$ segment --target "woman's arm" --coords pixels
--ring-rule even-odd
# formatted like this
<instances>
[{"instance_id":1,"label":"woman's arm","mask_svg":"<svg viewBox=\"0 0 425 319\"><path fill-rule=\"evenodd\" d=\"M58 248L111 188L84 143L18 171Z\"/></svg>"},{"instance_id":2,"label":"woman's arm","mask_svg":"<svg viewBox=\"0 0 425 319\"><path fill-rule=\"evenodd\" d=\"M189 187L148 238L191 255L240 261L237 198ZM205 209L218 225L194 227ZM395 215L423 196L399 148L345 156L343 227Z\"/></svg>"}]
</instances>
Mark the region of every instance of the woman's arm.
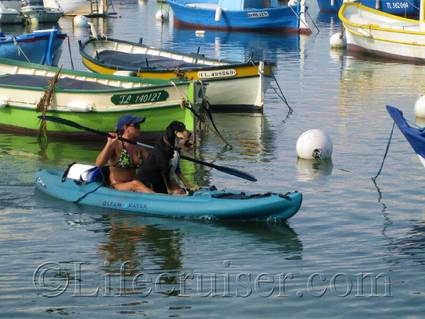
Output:
<instances>
[{"instance_id":1,"label":"woman's arm","mask_svg":"<svg viewBox=\"0 0 425 319\"><path fill-rule=\"evenodd\" d=\"M106 165L113 155L114 147L115 145L118 140L114 133L115 138L108 138L107 142L102 150L99 154L96 159L96 166L98 167L102 167Z\"/></svg>"}]
</instances>

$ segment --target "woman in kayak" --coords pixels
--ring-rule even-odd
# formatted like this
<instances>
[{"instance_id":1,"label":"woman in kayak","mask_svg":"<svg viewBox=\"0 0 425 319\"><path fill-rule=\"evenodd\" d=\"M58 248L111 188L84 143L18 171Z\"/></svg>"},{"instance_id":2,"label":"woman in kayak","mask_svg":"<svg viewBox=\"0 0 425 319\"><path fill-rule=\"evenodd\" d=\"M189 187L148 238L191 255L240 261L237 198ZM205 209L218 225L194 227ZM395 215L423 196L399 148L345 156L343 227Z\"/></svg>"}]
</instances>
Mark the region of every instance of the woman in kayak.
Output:
<instances>
[{"instance_id":1,"label":"woman in kayak","mask_svg":"<svg viewBox=\"0 0 425 319\"><path fill-rule=\"evenodd\" d=\"M111 133L115 138L108 138L107 142L103 149L98 156L96 160L96 167L102 167L109 164L110 173L109 176L110 185L115 189L123 191L128 191L148 193L154 193L152 190L140 181L135 178L137 168L141 165L142 159L141 151L137 149L135 145L126 143L118 139L119 136L131 140L138 140L140 137L140 124L144 122L145 118L135 116L128 114L121 117L117 122L116 133Z\"/></svg>"}]
</instances>

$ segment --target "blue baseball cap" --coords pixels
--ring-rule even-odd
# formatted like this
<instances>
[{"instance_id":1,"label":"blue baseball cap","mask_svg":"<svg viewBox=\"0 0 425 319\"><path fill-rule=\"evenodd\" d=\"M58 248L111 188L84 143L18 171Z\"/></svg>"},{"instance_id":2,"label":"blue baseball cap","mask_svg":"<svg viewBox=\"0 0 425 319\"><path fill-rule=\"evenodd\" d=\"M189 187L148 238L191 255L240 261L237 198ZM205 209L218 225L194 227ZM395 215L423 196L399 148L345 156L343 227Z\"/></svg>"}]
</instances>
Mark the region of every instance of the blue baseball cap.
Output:
<instances>
[{"instance_id":1,"label":"blue baseball cap","mask_svg":"<svg viewBox=\"0 0 425 319\"><path fill-rule=\"evenodd\" d=\"M130 114L126 114L126 115L121 116L117 122L116 130L120 130L124 129L124 126L127 126L132 124L136 124L143 123L145 120L145 118L143 117L134 116Z\"/></svg>"}]
</instances>

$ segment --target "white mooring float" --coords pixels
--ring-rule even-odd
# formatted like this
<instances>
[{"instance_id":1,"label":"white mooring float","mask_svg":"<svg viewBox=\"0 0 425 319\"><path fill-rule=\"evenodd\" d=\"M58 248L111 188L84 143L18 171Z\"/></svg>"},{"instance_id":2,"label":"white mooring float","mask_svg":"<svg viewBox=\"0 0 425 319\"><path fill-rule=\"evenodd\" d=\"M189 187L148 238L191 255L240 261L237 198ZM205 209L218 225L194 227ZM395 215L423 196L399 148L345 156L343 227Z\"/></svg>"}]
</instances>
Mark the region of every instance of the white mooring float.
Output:
<instances>
[{"instance_id":1,"label":"white mooring float","mask_svg":"<svg viewBox=\"0 0 425 319\"><path fill-rule=\"evenodd\" d=\"M88 18L82 15L78 15L74 17L73 22L74 26L82 28L89 27Z\"/></svg>"},{"instance_id":2,"label":"white mooring float","mask_svg":"<svg viewBox=\"0 0 425 319\"><path fill-rule=\"evenodd\" d=\"M344 35L340 32L333 34L330 39L330 47L333 49L342 49L346 47L346 43Z\"/></svg>"},{"instance_id":3,"label":"white mooring float","mask_svg":"<svg viewBox=\"0 0 425 319\"><path fill-rule=\"evenodd\" d=\"M425 96L421 96L415 103L414 110L415 116L419 118L425 118Z\"/></svg>"},{"instance_id":4,"label":"white mooring float","mask_svg":"<svg viewBox=\"0 0 425 319\"><path fill-rule=\"evenodd\" d=\"M313 160L326 160L331 158L333 149L333 145L330 137L324 131L317 129L312 129L303 133L298 139L296 145L296 150L298 157L302 159Z\"/></svg>"}]
</instances>

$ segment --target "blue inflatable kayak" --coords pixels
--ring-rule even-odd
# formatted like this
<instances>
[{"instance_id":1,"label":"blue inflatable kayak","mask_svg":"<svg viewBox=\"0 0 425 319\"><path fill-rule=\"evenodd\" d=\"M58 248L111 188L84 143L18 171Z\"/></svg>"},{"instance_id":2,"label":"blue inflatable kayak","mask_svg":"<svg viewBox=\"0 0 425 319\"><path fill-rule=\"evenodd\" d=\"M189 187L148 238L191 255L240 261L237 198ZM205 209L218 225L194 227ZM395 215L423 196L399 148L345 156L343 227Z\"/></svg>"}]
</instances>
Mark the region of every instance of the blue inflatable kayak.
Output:
<instances>
[{"instance_id":1,"label":"blue inflatable kayak","mask_svg":"<svg viewBox=\"0 0 425 319\"><path fill-rule=\"evenodd\" d=\"M285 194L268 193L262 194L254 194L236 193L206 189L202 189L188 196L173 196L165 194L149 194L119 191L113 189L96 182L87 183L68 178L62 178L64 172L60 170L45 169L35 173L35 187L42 192L58 199L81 204L154 216L179 218L205 218L235 220L254 220L283 221L295 215L301 206L302 194L298 192L293 192Z\"/></svg>"}]
</instances>

